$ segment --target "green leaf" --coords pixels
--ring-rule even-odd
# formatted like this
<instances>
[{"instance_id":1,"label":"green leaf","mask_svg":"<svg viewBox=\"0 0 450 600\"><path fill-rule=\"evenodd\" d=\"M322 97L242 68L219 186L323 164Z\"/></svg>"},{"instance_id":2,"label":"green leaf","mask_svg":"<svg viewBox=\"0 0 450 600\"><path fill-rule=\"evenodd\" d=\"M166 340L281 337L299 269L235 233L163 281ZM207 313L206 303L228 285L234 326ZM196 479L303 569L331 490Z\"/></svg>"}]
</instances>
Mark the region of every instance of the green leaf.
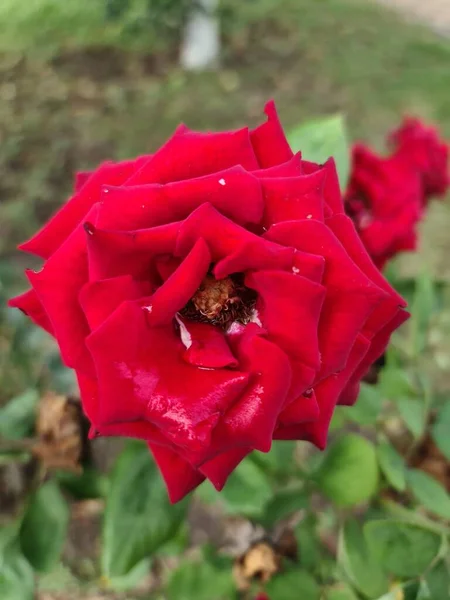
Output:
<instances>
[{"instance_id":1,"label":"green leaf","mask_svg":"<svg viewBox=\"0 0 450 600\"><path fill-rule=\"evenodd\" d=\"M404 460L389 442L382 440L377 447L377 451L380 467L388 482L392 487L398 491L404 491L406 487L406 477L405 479L406 466Z\"/></svg>"},{"instance_id":2,"label":"green leaf","mask_svg":"<svg viewBox=\"0 0 450 600\"><path fill-rule=\"evenodd\" d=\"M371 425L375 423L380 414L382 408L383 400L378 386L375 386L362 383L358 397L357 403L351 407L342 407L348 419L358 423L361 425Z\"/></svg>"},{"instance_id":3,"label":"green leaf","mask_svg":"<svg viewBox=\"0 0 450 600\"><path fill-rule=\"evenodd\" d=\"M302 488L297 486L298 487L292 487L277 491L266 504L264 513L261 520L267 528L274 525L282 519L296 512L309 506L309 496Z\"/></svg>"},{"instance_id":4,"label":"green leaf","mask_svg":"<svg viewBox=\"0 0 450 600\"><path fill-rule=\"evenodd\" d=\"M387 577L366 541L362 531L357 521L348 519L344 526L340 531L338 543L338 563L351 584L360 592L373 598L385 592L388 588L388 582Z\"/></svg>"},{"instance_id":5,"label":"green leaf","mask_svg":"<svg viewBox=\"0 0 450 600\"><path fill-rule=\"evenodd\" d=\"M440 450L449 461L450 459L450 434L449 436L450 428L450 403L446 403L441 409L438 414L435 422L432 428L432 435L433 439Z\"/></svg>"},{"instance_id":6,"label":"green leaf","mask_svg":"<svg viewBox=\"0 0 450 600\"><path fill-rule=\"evenodd\" d=\"M350 587L344 584L339 584L326 591L325 600L358 600L358 598Z\"/></svg>"},{"instance_id":7,"label":"green leaf","mask_svg":"<svg viewBox=\"0 0 450 600\"><path fill-rule=\"evenodd\" d=\"M350 411L344 406L337 406L334 411L331 420L329 428L329 433L336 431L343 428L348 422L350 418Z\"/></svg>"},{"instance_id":8,"label":"green leaf","mask_svg":"<svg viewBox=\"0 0 450 600\"><path fill-rule=\"evenodd\" d=\"M223 502L225 503L227 511L231 514L237 514L250 516L254 518L260 517L264 513L265 507L272 497L272 491L267 476L250 458L246 458L230 476L225 486L220 495Z\"/></svg>"},{"instance_id":9,"label":"green leaf","mask_svg":"<svg viewBox=\"0 0 450 600\"><path fill-rule=\"evenodd\" d=\"M49 481L40 487L31 497L21 525L20 534L20 541L23 553L31 564L36 570L45 572L50 570L58 561L64 545L69 519L69 510L67 504L62 495L57 484L53 481Z\"/></svg>"},{"instance_id":10,"label":"green leaf","mask_svg":"<svg viewBox=\"0 0 450 600\"><path fill-rule=\"evenodd\" d=\"M287 441L281 440L283 441L274 441L270 452L265 453L254 451L249 455L249 459L262 469L268 473L280 477L295 471L294 453L295 449L295 442Z\"/></svg>"},{"instance_id":11,"label":"green leaf","mask_svg":"<svg viewBox=\"0 0 450 600\"><path fill-rule=\"evenodd\" d=\"M416 577L422 574L438 554L441 546L441 536L411 523L393 520L380 520L370 522L365 525L364 531L369 544L380 563L389 573L401 577Z\"/></svg>"},{"instance_id":12,"label":"green leaf","mask_svg":"<svg viewBox=\"0 0 450 600\"><path fill-rule=\"evenodd\" d=\"M106 580L107 587L108 587L117 591L125 591L134 588L140 584L145 577L149 574L151 566L151 558L145 558L139 562L129 571L124 575L112 577Z\"/></svg>"},{"instance_id":13,"label":"green leaf","mask_svg":"<svg viewBox=\"0 0 450 600\"><path fill-rule=\"evenodd\" d=\"M381 370L379 377L379 386L381 390L381 394L390 399L395 400L402 397L408 397L414 394L414 386L407 372L403 369L398 367L389 366Z\"/></svg>"},{"instance_id":14,"label":"green leaf","mask_svg":"<svg viewBox=\"0 0 450 600\"><path fill-rule=\"evenodd\" d=\"M430 273L424 271L416 280L416 284L414 298L411 307L411 311L412 317L410 321L412 348L413 356L419 356L426 344L430 319L436 307L437 303L436 289Z\"/></svg>"},{"instance_id":15,"label":"green leaf","mask_svg":"<svg viewBox=\"0 0 450 600\"><path fill-rule=\"evenodd\" d=\"M234 586L231 575L232 570L230 565L225 569L219 569L209 562L204 561L200 562L185 561L172 573L165 591L165 597L169 600L212 600L227 600L232 597L234 590Z\"/></svg>"},{"instance_id":16,"label":"green leaf","mask_svg":"<svg viewBox=\"0 0 450 600\"><path fill-rule=\"evenodd\" d=\"M321 562L321 548L317 532L317 521L314 515L309 514L295 527L295 536L297 540L300 565L309 571L315 571Z\"/></svg>"},{"instance_id":17,"label":"green leaf","mask_svg":"<svg viewBox=\"0 0 450 600\"><path fill-rule=\"evenodd\" d=\"M33 389L29 389L22 394L12 399L0 409L0 435L7 439L18 439L29 436L33 430L36 417L36 409L39 398L38 392Z\"/></svg>"},{"instance_id":18,"label":"green leaf","mask_svg":"<svg viewBox=\"0 0 450 600\"><path fill-rule=\"evenodd\" d=\"M301 151L303 159L321 164L323 164L329 157L333 157L336 163L341 189L345 189L348 180L350 164L350 156L349 145L347 140L344 119L339 115L319 119L302 124L293 129L288 136L288 140L294 152Z\"/></svg>"},{"instance_id":19,"label":"green leaf","mask_svg":"<svg viewBox=\"0 0 450 600\"><path fill-rule=\"evenodd\" d=\"M396 404L400 414L408 428L414 436L416 438L420 438L423 434L426 425L427 415L426 406L422 399L411 397L403 397L396 400Z\"/></svg>"},{"instance_id":20,"label":"green leaf","mask_svg":"<svg viewBox=\"0 0 450 600\"><path fill-rule=\"evenodd\" d=\"M76 498L82 499L99 498L106 497L109 484L109 479L93 467L86 467L80 475L63 471L56 473L56 477L61 486Z\"/></svg>"},{"instance_id":21,"label":"green leaf","mask_svg":"<svg viewBox=\"0 0 450 600\"><path fill-rule=\"evenodd\" d=\"M398 599L404 600L403 596L403 592L401 586L398 586L393 589L387 593L377 599L378 600L400 600Z\"/></svg>"},{"instance_id":22,"label":"green leaf","mask_svg":"<svg viewBox=\"0 0 450 600\"><path fill-rule=\"evenodd\" d=\"M103 576L111 582L126 575L144 559L150 556L176 533L186 514L187 504L186 500L170 506L164 483L145 445L138 442L129 442L126 448L119 457L112 474L105 511L102 534L102 553L101 560Z\"/></svg>"},{"instance_id":23,"label":"green leaf","mask_svg":"<svg viewBox=\"0 0 450 600\"><path fill-rule=\"evenodd\" d=\"M420 470L410 470L407 474L407 480L408 486L417 500L428 510L436 515L450 520L450 497L446 490L432 477Z\"/></svg>"},{"instance_id":24,"label":"green leaf","mask_svg":"<svg viewBox=\"0 0 450 600\"><path fill-rule=\"evenodd\" d=\"M347 434L334 442L328 449L324 458L314 476L316 482L323 493L339 506L352 506L368 500L377 492L379 473L376 452L373 444L364 438L355 434Z\"/></svg>"},{"instance_id":25,"label":"green leaf","mask_svg":"<svg viewBox=\"0 0 450 600\"><path fill-rule=\"evenodd\" d=\"M17 537L16 527L3 527L0 533L0 598L3 600L33 600L34 596L34 574L31 566L21 552Z\"/></svg>"},{"instance_id":26,"label":"green leaf","mask_svg":"<svg viewBox=\"0 0 450 600\"><path fill-rule=\"evenodd\" d=\"M266 585L265 591L270 600L304 600L319 600L321 593L320 589L316 581L308 572L301 570L292 570L275 577Z\"/></svg>"},{"instance_id":27,"label":"green leaf","mask_svg":"<svg viewBox=\"0 0 450 600\"><path fill-rule=\"evenodd\" d=\"M426 582L432 598L434 600L438 600L441 598L450 598L450 569L444 561L440 561L426 574Z\"/></svg>"}]
</instances>

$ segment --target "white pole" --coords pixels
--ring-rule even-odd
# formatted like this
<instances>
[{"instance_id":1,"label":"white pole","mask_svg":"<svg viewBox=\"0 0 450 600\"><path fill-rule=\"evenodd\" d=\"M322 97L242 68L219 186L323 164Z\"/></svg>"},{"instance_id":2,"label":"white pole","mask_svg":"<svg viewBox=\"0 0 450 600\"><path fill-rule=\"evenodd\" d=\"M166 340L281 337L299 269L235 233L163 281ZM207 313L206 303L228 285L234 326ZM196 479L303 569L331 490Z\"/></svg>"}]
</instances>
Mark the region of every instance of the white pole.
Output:
<instances>
[{"instance_id":1,"label":"white pole","mask_svg":"<svg viewBox=\"0 0 450 600\"><path fill-rule=\"evenodd\" d=\"M220 26L217 11L219 0L198 0L198 7L192 9L184 29L180 55L180 63L183 68L187 70L201 70L210 68L214 68L218 65L220 50Z\"/></svg>"}]
</instances>

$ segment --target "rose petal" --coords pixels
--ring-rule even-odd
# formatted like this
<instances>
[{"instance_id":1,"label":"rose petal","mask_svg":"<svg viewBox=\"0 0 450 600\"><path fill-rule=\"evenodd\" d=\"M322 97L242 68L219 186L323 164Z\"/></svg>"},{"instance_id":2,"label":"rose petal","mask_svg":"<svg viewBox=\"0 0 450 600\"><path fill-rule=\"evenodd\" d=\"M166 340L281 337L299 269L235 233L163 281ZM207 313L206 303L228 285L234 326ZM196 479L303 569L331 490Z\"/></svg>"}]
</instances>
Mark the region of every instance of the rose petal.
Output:
<instances>
[{"instance_id":1,"label":"rose petal","mask_svg":"<svg viewBox=\"0 0 450 600\"><path fill-rule=\"evenodd\" d=\"M85 339L89 332L89 327L85 316L78 301L79 291L88 280L88 269L85 244L85 233L82 225L78 225L69 237L52 255L39 272L28 271L27 275L32 286L35 290L53 326L54 332L59 345L63 361L68 366L92 375L92 364L85 346ZM95 222L98 206L94 205L89 214L90 219Z\"/></svg>"},{"instance_id":2,"label":"rose petal","mask_svg":"<svg viewBox=\"0 0 450 600\"><path fill-rule=\"evenodd\" d=\"M172 327L149 328L143 311L137 303L124 303L86 340L95 363L100 395L99 423L104 424L144 420L154 424L163 431L165 436L176 445L195 451L207 449L219 415L236 402L247 386L249 376L242 372L222 370L202 370L186 364L182 357L183 345Z\"/></svg>"},{"instance_id":3,"label":"rose petal","mask_svg":"<svg viewBox=\"0 0 450 600\"><path fill-rule=\"evenodd\" d=\"M344 206L336 165L334 160L331 156L323 165L319 165L306 161L302 161L302 167L305 174L309 174L317 172L317 170L323 170L325 174L325 179L323 192L325 201L328 206L334 214L344 213Z\"/></svg>"},{"instance_id":4,"label":"rose petal","mask_svg":"<svg viewBox=\"0 0 450 600\"><path fill-rule=\"evenodd\" d=\"M246 456L250 453L251 449L249 448L237 448L221 454L200 466L198 470L208 478L216 489L218 491L222 490L229 476Z\"/></svg>"},{"instance_id":5,"label":"rose petal","mask_svg":"<svg viewBox=\"0 0 450 600\"><path fill-rule=\"evenodd\" d=\"M148 279L153 282L156 274L154 262L154 258L158 255L170 253L174 251L180 223L173 223L154 228L131 231L119 231L103 230L88 223L85 225L89 266L89 277L91 281L115 277L128 274L137 279Z\"/></svg>"},{"instance_id":6,"label":"rose petal","mask_svg":"<svg viewBox=\"0 0 450 600\"><path fill-rule=\"evenodd\" d=\"M148 446L167 486L169 498L172 504L184 499L183 498L205 480L205 476L191 466L178 454L168 448L151 443Z\"/></svg>"},{"instance_id":7,"label":"rose petal","mask_svg":"<svg viewBox=\"0 0 450 600\"><path fill-rule=\"evenodd\" d=\"M245 279L245 284L259 293L257 307L263 326L268 330L270 339L278 345L290 356L315 370L320 370L320 359L318 337L318 326L326 291L324 287L303 277L276 271L259 271L249 273Z\"/></svg>"},{"instance_id":8,"label":"rose petal","mask_svg":"<svg viewBox=\"0 0 450 600\"><path fill-rule=\"evenodd\" d=\"M260 167L265 168L271 167L288 161L292 158L293 153L287 141L282 127L279 120L274 102L271 101L266 104L264 111L268 118L266 122L253 129L250 133L251 141Z\"/></svg>"},{"instance_id":9,"label":"rose petal","mask_svg":"<svg viewBox=\"0 0 450 600\"><path fill-rule=\"evenodd\" d=\"M234 444L229 446L230 450L234 446L247 446L265 452L270 451L272 435L275 428L278 415L284 403L291 381L291 370L288 358L284 352L274 344L259 334L260 329L247 326L243 336L237 340L233 340L233 351L239 362L240 368L252 374L251 386L227 412L220 422L214 435L215 441L221 448L227 447L226 439Z\"/></svg>"},{"instance_id":10,"label":"rose petal","mask_svg":"<svg viewBox=\"0 0 450 600\"><path fill-rule=\"evenodd\" d=\"M118 163L104 163L94 172L86 183L46 224L42 229L29 240L21 245L20 249L37 255L43 258L48 258L63 244L66 239L87 214L99 198L101 187L106 184L119 185L125 182L136 168L137 161L125 161Z\"/></svg>"},{"instance_id":11,"label":"rose petal","mask_svg":"<svg viewBox=\"0 0 450 600\"><path fill-rule=\"evenodd\" d=\"M314 392L312 389L309 394L302 395L297 398L286 406L280 414L278 419L278 423L284 426L295 425L317 420L320 415L320 409Z\"/></svg>"},{"instance_id":12,"label":"rose petal","mask_svg":"<svg viewBox=\"0 0 450 600\"><path fill-rule=\"evenodd\" d=\"M179 256L185 254L192 246L199 237L203 237L208 245L212 255L212 262L216 263L213 272L219 280L231 274L249 269L268 268L278 268L282 269L291 268L294 252L293 248L286 248L265 240L234 223L222 215L209 204L204 204L189 216L180 227L175 254ZM216 234L220 231L220 235Z\"/></svg>"},{"instance_id":13,"label":"rose petal","mask_svg":"<svg viewBox=\"0 0 450 600\"><path fill-rule=\"evenodd\" d=\"M52 335L54 335L53 327L49 318L36 293L34 289L31 289L26 292L8 301L8 305L13 308L18 308L36 324Z\"/></svg>"},{"instance_id":14,"label":"rose petal","mask_svg":"<svg viewBox=\"0 0 450 600\"><path fill-rule=\"evenodd\" d=\"M261 180L265 204L265 209L263 223L264 227L268 228L275 223L310 218L323 221L324 215L324 210L323 188L324 180L323 169L314 174L305 176L284 178L265 178Z\"/></svg>"},{"instance_id":15,"label":"rose petal","mask_svg":"<svg viewBox=\"0 0 450 600\"><path fill-rule=\"evenodd\" d=\"M211 256L208 247L202 238L199 238L186 258L182 261L180 265L173 273L155 292L151 297L148 304L144 307L147 312L147 320L153 326L159 326L167 324L171 322L177 312L183 308L196 292L208 272L211 260Z\"/></svg>"},{"instance_id":16,"label":"rose petal","mask_svg":"<svg viewBox=\"0 0 450 600\"><path fill-rule=\"evenodd\" d=\"M238 165L249 171L259 168L250 140L248 129L244 128L238 131L215 133L203 133L188 131L176 132L127 183L127 185L136 185L152 183L165 183L200 177Z\"/></svg>"},{"instance_id":17,"label":"rose petal","mask_svg":"<svg viewBox=\"0 0 450 600\"><path fill-rule=\"evenodd\" d=\"M299 152L294 155L286 162L272 166L268 168L258 169L252 172L252 174L260 179L264 178L283 177L294 177L299 175L303 175L303 171L301 157L301 153Z\"/></svg>"},{"instance_id":18,"label":"rose petal","mask_svg":"<svg viewBox=\"0 0 450 600\"><path fill-rule=\"evenodd\" d=\"M387 292L388 296L376 307L366 323L364 327L364 333L367 337L371 337L396 315L399 307L406 307L406 302L392 287L375 266L368 255L350 219L344 215L336 215L329 219L326 223L345 247L350 256L362 271L378 286Z\"/></svg>"},{"instance_id":19,"label":"rose petal","mask_svg":"<svg viewBox=\"0 0 450 600\"><path fill-rule=\"evenodd\" d=\"M339 399L339 404L351 404L355 402L357 398L354 394L355 387L367 372L372 364L384 353L390 340L392 333L406 321L411 315L400 307L395 315L374 337L371 341L370 348L357 368L351 378L348 385L349 389L353 388L353 392L347 393L346 388L342 393Z\"/></svg>"},{"instance_id":20,"label":"rose petal","mask_svg":"<svg viewBox=\"0 0 450 600\"><path fill-rule=\"evenodd\" d=\"M327 377L316 386L314 390L320 410L320 418L314 422L278 428L275 432L274 439L295 439L308 440L321 449L325 449L330 421L339 396L347 384L351 376L361 361L370 346L370 342L360 335L358 336L352 349L349 358L345 367L340 373Z\"/></svg>"},{"instance_id":21,"label":"rose petal","mask_svg":"<svg viewBox=\"0 0 450 600\"><path fill-rule=\"evenodd\" d=\"M94 172L95 171L80 171L75 174L74 190L75 194L78 193Z\"/></svg>"},{"instance_id":22,"label":"rose petal","mask_svg":"<svg viewBox=\"0 0 450 600\"><path fill-rule=\"evenodd\" d=\"M312 220L301 221L280 223L273 226L267 235L279 239L285 239L287 244L295 245L298 249L313 253L320 253L326 261L323 283L327 290L319 325L319 344L322 360L321 378L343 369L347 361L349 354L358 334L377 305L386 298L387 293L374 284L357 266L351 259L345 249L330 229L320 222Z\"/></svg>"},{"instance_id":23,"label":"rose petal","mask_svg":"<svg viewBox=\"0 0 450 600\"><path fill-rule=\"evenodd\" d=\"M261 187L257 177L246 171L240 165L205 176L161 185L152 184L116 187L104 186L103 197L108 219L114 219L114 212L121 216L116 219L121 228L136 228L128 223L124 227L124 217L120 212L126 206L126 220L130 219L135 213L140 221L139 228L161 225L184 219L204 202L209 202L219 211L239 224L257 223L261 221L263 210L263 201Z\"/></svg>"},{"instance_id":24,"label":"rose petal","mask_svg":"<svg viewBox=\"0 0 450 600\"><path fill-rule=\"evenodd\" d=\"M86 283L81 289L79 296L79 302L86 316L90 329L93 330L100 326L106 318L116 310L121 303L127 300L136 300L150 293L149 286L144 282L137 282L129 275L124 275L119 277Z\"/></svg>"},{"instance_id":25,"label":"rose petal","mask_svg":"<svg viewBox=\"0 0 450 600\"><path fill-rule=\"evenodd\" d=\"M232 353L223 333L218 327L204 323L197 323L180 317L176 317L180 327L180 334L181 340L186 349L183 355L184 360L191 365L206 368L214 368L237 367L238 362Z\"/></svg>"}]
</instances>

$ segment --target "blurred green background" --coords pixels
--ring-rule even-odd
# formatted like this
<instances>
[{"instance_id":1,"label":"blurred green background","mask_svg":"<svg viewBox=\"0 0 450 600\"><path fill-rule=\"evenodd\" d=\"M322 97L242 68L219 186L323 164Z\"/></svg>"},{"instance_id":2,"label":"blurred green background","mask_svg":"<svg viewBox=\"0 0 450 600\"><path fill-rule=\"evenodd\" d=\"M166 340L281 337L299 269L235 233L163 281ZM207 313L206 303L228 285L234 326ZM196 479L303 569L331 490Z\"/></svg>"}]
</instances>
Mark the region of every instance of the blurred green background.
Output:
<instances>
[{"instance_id":1,"label":"blurred green background","mask_svg":"<svg viewBox=\"0 0 450 600\"><path fill-rule=\"evenodd\" d=\"M284 126L288 130L311 118L342 113L351 140L362 139L382 150L386 134L407 112L436 123L450 140L450 39L434 31L436 22L450 29L450 11L438 0L429 1L430 23L418 24L413 1L399 1L400 13L368 0L223 0L219 3L222 46L220 67L202 72L186 72L178 66L180 41L190 2L181 0L0 0L0 406L19 397L19 415L2 412L4 435L9 423L26 423L41 391L49 387L63 393L74 389L70 373L62 367L52 343L15 312L3 310L7 298L24 287L23 266L33 266L28 257L18 255L14 247L32 233L70 195L74 171L91 168L104 159L120 159L155 150L181 121L197 129L225 129L260 122L265 101L274 97ZM405 487L386 465L389 452L375 427L382 401L399 391L412 402L395 407L404 425L389 421L389 427L406 427L413 435L413 454L429 436L429 407L441 410L450 386L450 316L447 285L450 275L449 203L434 203L422 228L420 253L399 258L394 269L402 292L413 298L418 316L398 345L389 374L375 394L366 390L349 429L363 427L365 438L378 439L381 458L390 494L402 504ZM40 579L40 600L135 598L139 593L121 592L122 579L111 592L99 591L98 569L100 505L83 505L83 513L73 515L65 549L65 563ZM265 519L267 512L290 512L273 491L294 475L283 470L290 459L274 456L247 464L224 496L229 513ZM169 589L151 598L175 600L230 598L228 582L219 590L230 568L206 560L193 582L191 563L182 564ZM0 452L1 518L6 518L27 485L11 478L7 459ZM349 514L339 509L335 512L319 501L320 528L335 532ZM446 600L446 596L427 596L415 579L412 592L396 589L383 600ZM354 593L345 586L322 597L337 600L378 597L359 582ZM301 563L309 572L321 559L307 526L297 536L313 559ZM103 472L117 454L116 445L100 441L97 447L97 464ZM184 528L163 550L163 571L186 541ZM103 479L94 477L97 492L78 492L93 483L88 478L73 496L91 502L104 495ZM196 515L194 505L193 530L203 532L205 520L218 518L216 513ZM152 505L151 499L143 514L174 518L166 507ZM433 494L415 480L415 500L421 504ZM348 559L340 570L365 572L367 565ZM417 378L419 354L408 346L420 335L420 367L425 379ZM383 487L371 507L370 519L379 516ZM449 522L448 494L436 513ZM319 580L334 581L325 558ZM441 548L429 570L433 571L447 551ZM348 427L347 418L339 414L335 429ZM306 577L305 600L316 598ZM271 600L290 598L275 590ZM201 501L216 502L203 491ZM0 571L0 596L6 580ZM192 596L197 587L205 590L203 595ZM28 600L20 594L5 600ZM271 477L262 478L256 466ZM141 597L150 597L144 585ZM433 388L434 402L426 396Z\"/></svg>"}]
</instances>

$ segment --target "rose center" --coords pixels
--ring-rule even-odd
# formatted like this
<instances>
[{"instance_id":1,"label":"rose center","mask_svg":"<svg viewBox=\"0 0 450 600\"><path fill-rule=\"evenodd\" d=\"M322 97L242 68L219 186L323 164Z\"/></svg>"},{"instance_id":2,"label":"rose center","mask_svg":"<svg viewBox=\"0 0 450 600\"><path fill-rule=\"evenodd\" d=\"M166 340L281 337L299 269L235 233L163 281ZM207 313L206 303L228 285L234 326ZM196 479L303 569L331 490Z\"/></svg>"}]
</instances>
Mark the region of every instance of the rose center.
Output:
<instances>
[{"instance_id":1,"label":"rose center","mask_svg":"<svg viewBox=\"0 0 450 600\"><path fill-rule=\"evenodd\" d=\"M257 297L256 292L244 285L244 276L240 274L234 274L218 281L212 274L208 274L192 298L180 312L185 317L195 321L217 325L226 330L234 322L247 323L251 320Z\"/></svg>"}]
</instances>

